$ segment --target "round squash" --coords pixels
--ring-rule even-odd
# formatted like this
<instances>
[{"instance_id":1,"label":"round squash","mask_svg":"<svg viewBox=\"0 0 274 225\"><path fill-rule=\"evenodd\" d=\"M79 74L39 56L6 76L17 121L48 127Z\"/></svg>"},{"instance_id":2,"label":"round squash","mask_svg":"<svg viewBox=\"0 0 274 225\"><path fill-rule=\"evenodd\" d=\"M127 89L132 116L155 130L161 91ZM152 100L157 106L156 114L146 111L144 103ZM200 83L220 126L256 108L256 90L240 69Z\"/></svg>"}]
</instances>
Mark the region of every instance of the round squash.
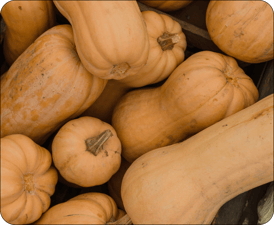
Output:
<instances>
[{"instance_id":1,"label":"round squash","mask_svg":"<svg viewBox=\"0 0 274 225\"><path fill-rule=\"evenodd\" d=\"M38 144L42 144L51 134L69 120L75 118L81 114L94 102L104 89L107 81L94 76L87 71L83 66L77 54L74 43L72 30L70 25L59 25L48 30L35 41L13 64L5 74L1 76L1 137L12 134L18 133L23 134L29 137Z\"/></svg>"},{"instance_id":2,"label":"round squash","mask_svg":"<svg viewBox=\"0 0 274 225\"><path fill-rule=\"evenodd\" d=\"M250 63L260 63L273 59L273 10L267 2L261 1L215 1L211 0L208 6L206 14L206 25L210 36L214 43L225 53L242 61Z\"/></svg>"},{"instance_id":3,"label":"round squash","mask_svg":"<svg viewBox=\"0 0 274 225\"><path fill-rule=\"evenodd\" d=\"M132 162L141 155L153 149L169 145L183 140L224 118L238 111L255 103L258 99L258 91L251 78L246 75L233 58L218 53L207 51L202 51L192 55L174 70L165 83L160 87L135 90L127 93L115 107L112 119L112 124L122 144L122 155L128 162Z\"/></svg>"},{"instance_id":4,"label":"round squash","mask_svg":"<svg viewBox=\"0 0 274 225\"><path fill-rule=\"evenodd\" d=\"M49 29L55 25L55 16L54 5L52 1L9 1L2 7L1 13L6 25L6 30L4 38L3 51L6 61L10 65L44 32Z\"/></svg>"},{"instance_id":5,"label":"round squash","mask_svg":"<svg viewBox=\"0 0 274 225\"><path fill-rule=\"evenodd\" d=\"M136 74L146 63L148 57L149 43L146 26L139 8L136 1L54 1L57 8L73 27L76 47L80 58L85 68L93 74L104 79L121 79Z\"/></svg>"},{"instance_id":6,"label":"round squash","mask_svg":"<svg viewBox=\"0 0 274 225\"><path fill-rule=\"evenodd\" d=\"M64 179L69 182L84 187L89 187L104 184L110 179L112 175L118 171L121 161L121 144L112 126L96 118L90 117L80 117L80 118L69 121L60 129L54 138L52 144L52 155L54 164Z\"/></svg>"},{"instance_id":7,"label":"round squash","mask_svg":"<svg viewBox=\"0 0 274 225\"><path fill-rule=\"evenodd\" d=\"M130 165L123 179L121 193L125 209L134 224L211 224L214 217L222 205L231 199L240 194L263 184L273 181L273 94L235 114L228 117L180 143L156 149L143 155Z\"/></svg>"},{"instance_id":8,"label":"round squash","mask_svg":"<svg viewBox=\"0 0 274 225\"><path fill-rule=\"evenodd\" d=\"M123 215L117 207L116 204L112 198L105 194L101 193L92 192L79 195L63 203L58 204L49 209L35 224L107 224L115 221ZM126 224L125 222L120 224Z\"/></svg>"},{"instance_id":9,"label":"round squash","mask_svg":"<svg viewBox=\"0 0 274 225\"><path fill-rule=\"evenodd\" d=\"M51 154L44 148L36 144L29 138L20 134L14 134L1 138L1 215L5 221L11 224L28 224L33 222L40 218L41 215L49 208L51 200L50 198L53 194L55 190L55 186L57 182L57 171L52 165L52 161Z\"/></svg>"},{"instance_id":10,"label":"round squash","mask_svg":"<svg viewBox=\"0 0 274 225\"><path fill-rule=\"evenodd\" d=\"M167 12L172 11L178 10L182 8L187 6L188 5L193 1L191 0L171 0L138 0L142 3L149 6L157 9L163 11Z\"/></svg>"}]
</instances>

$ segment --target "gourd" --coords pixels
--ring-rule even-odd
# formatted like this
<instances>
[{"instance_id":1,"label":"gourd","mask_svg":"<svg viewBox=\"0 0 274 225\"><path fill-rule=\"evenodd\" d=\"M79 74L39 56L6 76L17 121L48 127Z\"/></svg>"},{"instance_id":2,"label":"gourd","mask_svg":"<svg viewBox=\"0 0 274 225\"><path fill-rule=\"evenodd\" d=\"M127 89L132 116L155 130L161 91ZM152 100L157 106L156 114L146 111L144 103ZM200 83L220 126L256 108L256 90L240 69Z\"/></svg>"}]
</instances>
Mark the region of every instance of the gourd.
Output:
<instances>
[{"instance_id":1,"label":"gourd","mask_svg":"<svg viewBox=\"0 0 274 225\"><path fill-rule=\"evenodd\" d=\"M117 208L116 204L112 198L107 195L102 193L91 192L89 193L81 194L63 203L58 204L49 209L35 224L117 224L114 222L124 214ZM119 224L130 224L125 222Z\"/></svg>"},{"instance_id":2,"label":"gourd","mask_svg":"<svg viewBox=\"0 0 274 225\"><path fill-rule=\"evenodd\" d=\"M41 215L49 208L51 200L50 197L55 191L55 186L57 182L57 171L52 165L52 161L51 154L44 148L36 144L29 138L20 134L14 134L1 138L1 215L6 222L12 224L28 224L33 222L40 218Z\"/></svg>"},{"instance_id":3,"label":"gourd","mask_svg":"<svg viewBox=\"0 0 274 225\"><path fill-rule=\"evenodd\" d=\"M107 81L96 77L89 73L83 66L76 52L71 25L59 25L50 29L43 34L17 59L6 73L1 76L1 137L16 133L23 134L29 137L38 144L42 144L56 130L69 120L77 117L89 107L94 102L104 89Z\"/></svg>"},{"instance_id":4,"label":"gourd","mask_svg":"<svg viewBox=\"0 0 274 225\"><path fill-rule=\"evenodd\" d=\"M206 14L206 25L210 36L214 43L225 53L242 61L250 63L260 63L273 59L273 10L267 2L261 1L210 1Z\"/></svg>"},{"instance_id":5,"label":"gourd","mask_svg":"<svg viewBox=\"0 0 274 225\"><path fill-rule=\"evenodd\" d=\"M88 71L97 76L104 79L121 79L136 74L146 63L148 56L149 45L148 36L145 23L136 1L54 1L57 8L61 13L72 25L77 51L83 64Z\"/></svg>"},{"instance_id":6,"label":"gourd","mask_svg":"<svg viewBox=\"0 0 274 225\"><path fill-rule=\"evenodd\" d=\"M193 1L191 0L179 0L181 1L173 0L139 0L142 3L146 5L150 6L159 10L167 12L172 11L178 10L185 7L191 3Z\"/></svg>"},{"instance_id":7,"label":"gourd","mask_svg":"<svg viewBox=\"0 0 274 225\"><path fill-rule=\"evenodd\" d=\"M210 224L220 207L226 202L240 194L263 184L273 181L273 93L253 105L241 111L222 120L184 141L170 146L159 148L145 154L133 162L125 174L122 183L121 194L125 209L134 224Z\"/></svg>"},{"instance_id":8,"label":"gourd","mask_svg":"<svg viewBox=\"0 0 274 225\"><path fill-rule=\"evenodd\" d=\"M202 51L194 54L177 67L162 86L155 88L150 88L132 91L126 94L116 106L113 113L112 124L122 144L122 155L128 162L132 162L141 155L153 149L173 144L183 140L230 115L251 105L258 100L258 91L251 78L246 75L233 58L218 53L207 51Z\"/></svg>"},{"instance_id":9,"label":"gourd","mask_svg":"<svg viewBox=\"0 0 274 225\"><path fill-rule=\"evenodd\" d=\"M121 161L121 144L112 126L96 118L90 117L81 117L76 119L71 120L61 127L61 128L55 136L52 143L52 155L54 164L64 179L69 182L84 187L89 187L104 184L118 171Z\"/></svg>"},{"instance_id":10,"label":"gourd","mask_svg":"<svg viewBox=\"0 0 274 225\"><path fill-rule=\"evenodd\" d=\"M55 18L54 5L52 1L8 1L1 10L1 14L4 20L6 25L6 29L4 37L3 51L6 61L10 66L41 34L55 25Z\"/></svg>"},{"instance_id":11,"label":"gourd","mask_svg":"<svg viewBox=\"0 0 274 225\"><path fill-rule=\"evenodd\" d=\"M180 24L168 16L151 11L145 11L141 13L147 25L147 30L149 38L149 45L150 45L147 63L136 75L119 80L110 80L107 84L102 94L83 114L83 116L90 116L98 118L106 122L110 123L114 107L123 95L133 88L142 87L151 84L157 83L167 78L178 65L184 60L186 47L187 47L186 38L181 28Z\"/></svg>"}]
</instances>

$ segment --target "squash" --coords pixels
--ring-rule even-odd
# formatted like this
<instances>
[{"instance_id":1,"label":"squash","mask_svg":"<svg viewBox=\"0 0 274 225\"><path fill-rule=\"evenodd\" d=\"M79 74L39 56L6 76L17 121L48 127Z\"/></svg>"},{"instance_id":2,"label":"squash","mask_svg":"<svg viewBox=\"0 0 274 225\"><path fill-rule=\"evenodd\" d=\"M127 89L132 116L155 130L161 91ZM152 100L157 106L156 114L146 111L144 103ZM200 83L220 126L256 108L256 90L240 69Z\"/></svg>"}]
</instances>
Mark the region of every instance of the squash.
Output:
<instances>
[{"instance_id":1,"label":"squash","mask_svg":"<svg viewBox=\"0 0 274 225\"><path fill-rule=\"evenodd\" d=\"M267 2L261 1L215 1L211 0L209 4L206 13L206 25L210 36L214 43L225 53L242 61L250 63L260 63L273 59L273 10Z\"/></svg>"},{"instance_id":2,"label":"squash","mask_svg":"<svg viewBox=\"0 0 274 225\"><path fill-rule=\"evenodd\" d=\"M126 172L122 182L121 193L126 212L134 224L210 224L221 206L229 200L242 193L273 180L273 94L249 107L224 119L184 141L180 143L156 149L143 155L134 162Z\"/></svg>"},{"instance_id":3,"label":"squash","mask_svg":"<svg viewBox=\"0 0 274 225\"><path fill-rule=\"evenodd\" d=\"M107 81L96 77L89 73L83 66L76 52L71 25L60 25L52 28L47 31L42 35L14 62L5 75L1 75L1 137L16 133L23 134L29 137L38 144L43 144L50 135L69 120L75 118L81 114L94 102L104 89Z\"/></svg>"},{"instance_id":4,"label":"squash","mask_svg":"<svg viewBox=\"0 0 274 225\"><path fill-rule=\"evenodd\" d=\"M9 1L2 7L1 13L6 25L6 31L4 37L3 51L6 61L10 65L44 32L49 29L55 25L55 18L54 5L52 1Z\"/></svg>"},{"instance_id":5,"label":"squash","mask_svg":"<svg viewBox=\"0 0 274 225\"><path fill-rule=\"evenodd\" d=\"M131 88L142 87L151 84L157 83L167 78L178 65L184 60L186 47L187 47L186 38L179 23L172 19L168 16L151 11L144 11L142 14L147 26L147 30L149 37L149 45L150 45L147 63L136 75L119 80L110 80L107 84L102 94L82 115L85 116L90 116L98 118L110 124L114 107L123 95L127 93Z\"/></svg>"},{"instance_id":6,"label":"squash","mask_svg":"<svg viewBox=\"0 0 274 225\"><path fill-rule=\"evenodd\" d=\"M55 191L55 186L57 183L57 171L52 165L52 161L51 154L44 148L36 144L29 138L20 134L14 134L1 138L1 215L6 222L12 224L27 224L35 221L49 208L51 200L50 197Z\"/></svg>"},{"instance_id":7,"label":"squash","mask_svg":"<svg viewBox=\"0 0 274 225\"><path fill-rule=\"evenodd\" d=\"M162 11L168 12L178 10L185 7L191 3L193 1L191 0L179 0L181 1L175 0L139 0L140 2L144 4Z\"/></svg>"},{"instance_id":8,"label":"squash","mask_svg":"<svg viewBox=\"0 0 274 225\"><path fill-rule=\"evenodd\" d=\"M135 0L133 1L58 1L54 1L57 8L61 13L72 25L74 34L77 51L83 64L88 71L97 76L104 79L121 79L136 74L146 63L148 57L149 43L146 26L139 8Z\"/></svg>"},{"instance_id":9,"label":"squash","mask_svg":"<svg viewBox=\"0 0 274 225\"><path fill-rule=\"evenodd\" d=\"M107 195L102 193L91 192L89 193L81 194L63 203L58 204L49 209L35 224L107 224L116 221L122 215L120 211L117 207L113 199ZM121 223L124 224L129 224L127 223Z\"/></svg>"},{"instance_id":10,"label":"squash","mask_svg":"<svg viewBox=\"0 0 274 225\"><path fill-rule=\"evenodd\" d=\"M71 120L61 127L61 128L55 136L52 143L52 155L54 164L64 179L69 182L84 187L89 187L104 184L110 179L112 175L118 171L121 161L121 144L112 126L96 118L90 117L81 117L76 119Z\"/></svg>"},{"instance_id":11,"label":"squash","mask_svg":"<svg viewBox=\"0 0 274 225\"><path fill-rule=\"evenodd\" d=\"M251 78L248 77L233 58L218 53L207 51L202 51L194 54L177 67L162 86L155 88L150 88L132 91L126 94L116 106L113 113L112 124L122 144L122 155L128 162L132 162L141 155L153 149L173 144L183 140L211 125L236 112L255 103L258 99L258 91Z\"/></svg>"}]
</instances>

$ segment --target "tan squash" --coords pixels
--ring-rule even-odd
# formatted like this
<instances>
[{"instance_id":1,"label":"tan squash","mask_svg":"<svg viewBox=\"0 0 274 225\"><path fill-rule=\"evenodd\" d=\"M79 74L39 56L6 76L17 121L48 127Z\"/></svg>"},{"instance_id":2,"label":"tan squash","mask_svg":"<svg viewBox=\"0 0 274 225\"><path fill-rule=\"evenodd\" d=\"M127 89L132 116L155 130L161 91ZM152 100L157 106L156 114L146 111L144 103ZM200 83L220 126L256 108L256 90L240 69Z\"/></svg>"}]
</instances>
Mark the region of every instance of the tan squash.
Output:
<instances>
[{"instance_id":1,"label":"tan squash","mask_svg":"<svg viewBox=\"0 0 274 225\"><path fill-rule=\"evenodd\" d=\"M211 0L208 6L206 14L206 25L210 36L214 43L225 53L242 61L250 63L260 63L273 59L273 22L274 24L273 15L273 10L267 2L263 1L215 1Z\"/></svg>"},{"instance_id":2,"label":"tan squash","mask_svg":"<svg viewBox=\"0 0 274 225\"><path fill-rule=\"evenodd\" d=\"M153 149L169 145L183 140L230 115L254 103L258 100L258 91L251 78L246 75L233 58L218 53L207 51L203 51L194 54L177 67L164 84L159 87L132 91L126 94L115 107L112 119L112 124L122 144L122 155L128 162L132 162L141 155Z\"/></svg>"},{"instance_id":3,"label":"tan squash","mask_svg":"<svg viewBox=\"0 0 274 225\"><path fill-rule=\"evenodd\" d=\"M168 12L178 10L185 7L191 3L193 1L191 0L139 0L140 2L144 4L162 11Z\"/></svg>"},{"instance_id":4,"label":"tan squash","mask_svg":"<svg viewBox=\"0 0 274 225\"><path fill-rule=\"evenodd\" d=\"M19 133L27 136L40 145L56 130L69 120L77 117L93 103L101 93L106 85L106 81L96 77L89 73L83 66L76 52L71 25L61 25L52 28L39 37L12 65L5 75L1 75L1 137L12 134Z\"/></svg>"},{"instance_id":5,"label":"tan squash","mask_svg":"<svg viewBox=\"0 0 274 225\"><path fill-rule=\"evenodd\" d=\"M54 1L57 8L70 23L73 28L76 46L78 54L86 69L95 75L104 79L121 79L136 74L146 63L148 56L149 44L148 35L146 30L146 26L139 8L135 0L133 1Z\"/></svg>"},{"instance_id":6,"label":"tan squash","mask_svg":"<svg viewBox=\"0 0 274 225\"><path fill-rule=\"evenodd\" d=\"M214 217L222 205L239 194L269 182L273 180L273 94L251 106L213 125L181 143L157 149L145 154L136 160L128 169L123 179L122 186L122 199L127 213L132 220L133 224L211 224Z\"/></svg>"},{"instance_id":7,"label":"tan squash","mask_svg":"<svg viewBox=\"0 0 274 225\"><path fill-rule=\"evenodd\" d=\"M136 75L124 78L118 81L116 80L110 80L107 84L102 94L95 102L92 106L83 113L84 116L90 116L98 118L106 122L110 123L114 107L123 95L133 88L141 87L159 82L167 78L178 65L184 60L186 47L187 47L186 38L179 23L175 21L168 16L151 11L144 11L142 14L147 26L147 30L149 37L149 43L150 45L147 63Z\"/></svg>"},{"instance_id":8,"label":"tan squash","mask_svg":"<svg viewBox=\"0 0 274 225\"><path fill-rule=\"evenodd\" d=\"M79 195L63 203L58 204L49 209L35 224L117 224L114 222L124 214L117 208L116 204L112 198L107 195L102 193L95 193L87 193ZM122 224L130 224L128 223L119 223Z\"/></svg>"},{"instance_id":9,"label":"tan squash","mask_svg":"<svg viewBox=\"0 0 274 225\"><path fill-rule=\"evenodd\" d=\"M61 127L61 128L55 136L52 143L52 155L54 164L64 179L69 182L84 187L89 187L104 184L118 171L121 161L121 144L112 126L96 118L90 117L81 117L76 119L71 120Z\"/></svg>"},{"instance_id":10,"label":"tan squash","mask_svg":"<svg viewBox=\"0 0 274 225\"><path fill-rule=\"evenodd\" d=\"M6 222L12 224L28 224L33 222L40 218L41 215L49 208L51 200L50 198L55 191L55 186L57 182L57 171L52 165L52 161L51 154L44 148L36 144L29 138L23 135L15 134L1 138L1 215Z\"/></svg>"},{"instance_id":11,"label":"tan squash","mask_svg":"<svg viewBox=\"0 0 274 225\"><path fill-rule=\"evenodd\" d=\"M6 61L10 65L44 32L49 29L55 25L55 18L54 5L52 1L23 1L10 1L5 4L1 10L1 14L4 20L6 25L6 29L4 37L3 51Z\"/></svg>"}]
</instances>

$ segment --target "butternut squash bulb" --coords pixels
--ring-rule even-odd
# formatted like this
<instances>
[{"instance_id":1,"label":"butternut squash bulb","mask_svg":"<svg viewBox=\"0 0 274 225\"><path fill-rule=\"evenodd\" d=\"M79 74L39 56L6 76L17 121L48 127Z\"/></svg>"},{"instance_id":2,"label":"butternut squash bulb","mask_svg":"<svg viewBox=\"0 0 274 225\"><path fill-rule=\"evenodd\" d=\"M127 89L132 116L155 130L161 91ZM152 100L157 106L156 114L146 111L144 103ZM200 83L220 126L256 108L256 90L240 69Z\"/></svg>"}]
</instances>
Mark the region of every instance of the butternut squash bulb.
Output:
<instances>
[{"instance_id":1,"label":"butternut squash bulb","mask_svg":"<svg viewBox=\"0 0 274 225\"><path fill-rule=\"evenodd\" d=\"M159 10L167 12L172 11L178 10L185 7L191 3L193 1L191 0L171 0L138 0L142 3L146 5L150 6Z\"/></svg>"},{"instance_id":2,"label":"butternut squash bulb","mask_svg":"<svg viewBox=\"0 0 274 225\"><path fill-rule=\"evenodd\" d=\"M55 25L55 18L54 5L52 1L23 1L10 1L5 4L1 10L1 14L5 22L6 26L6 30L4 38L3 51L6 61L10 65L44 32L49 29Z\"/></svg>"},{"instance_id":3,"label":"butternut squash bulb","mask_svg":"<svg viewBox=\"0 0 274 225\"><path fill-rule=\"evenodd\" d=\"M107 81L94 76L87 71L83 66L77 54L75 47L72 30L70 25L60 25L50 29L44 33L16 60L5 74L1 76L1 137L16 133L23 134L29 137L38 144L42 144L56 130L69 120L77 117L91 105L103 91Z\"/></svg>"},{"instance_id":4,"label":"butternut squash bulb","mask_svg":"<svg viewBox=\"0 0 274 225\"><path fill-rule=\"evenodd\" d=\"M273 181L273 94L235 114L228 117L180 143L156 149L143 155L134 162L126 172L122 182L121 194L125 209L134 224L211 224L214 217L222 205L237 195L261 185Z\"/></svg>"},{"instance_id":5,"label":"butternut squash bulb","mask_svg":"<svg viewBox=\"0 0 274 225\"><path fill-rule=\"evenodd\" d=\"M71 120L61 127L61 128L55 136L52 143L52 155L54 164L64 179L69 182L82 187L89 187L104 184L118 171L121 161L121 144L112 126L96 118L90 117L81 117L76 119Z\"/></svg>"},{"instance_id":6,"label":"butternut squash bulb","mask_svg":"<svg viewBox=\"0 0 274 225\"><path fill-rule=\"evenodd\" d=\"M162 86L155 88L151 88L136 90L127 93L116 106L113 113L112 124L122 144L122 155L128 162L132 162L141 155L153 149L173 144L183 140L230 115L251 105L258 100L258 91L251 78L246 75L233 58L218 53L207 51L202 51L194 54L177 67Z\"/></svg>"},{"instance_id":7,"label":"butternut squash bulb","mask_svg":"<svg viewBox=\"0 0 274 225\"><path fill-rule=\"evenodd\" d=\"M58 178L56 169L52 165L52 161L51 154L44 148L36 144L29 138L20 134L14 134L1 138L1 214L4 220L11 224L28 224L33 222L40 218L42 214L49 208L51 200L50 197L55 191L55 187Z\"/></svg>"},{"instance_id":8,"label":"butternut squash bulb","mask_svg":"<svg viewBox=\"0 0 274 225\"><path fill-rule=\"evenodd\" d=\"M215 1L211 0L208 6L206 14L206 25L210 36L214 43L225 53L242 61L250 63L260 63L273 59L273 22L274 24L273 15L273 10L267 2L261 1Z\"/></svg>"},{"instance_id":9,"label":"butternut squash bulb","mask_svg":"<svg viewBox=\"0 0 274 225\"><path fill-rule=\"evenodd\" d=\"M62 14L72 25L74 34L77 51L81 60L88 71L97 76L104 79L121 79L136 74L146 63L148 57L149 43L146 26L139 8L135 0L133 1L54 1L57 8Z\"/></svg>"}]
</instances>

